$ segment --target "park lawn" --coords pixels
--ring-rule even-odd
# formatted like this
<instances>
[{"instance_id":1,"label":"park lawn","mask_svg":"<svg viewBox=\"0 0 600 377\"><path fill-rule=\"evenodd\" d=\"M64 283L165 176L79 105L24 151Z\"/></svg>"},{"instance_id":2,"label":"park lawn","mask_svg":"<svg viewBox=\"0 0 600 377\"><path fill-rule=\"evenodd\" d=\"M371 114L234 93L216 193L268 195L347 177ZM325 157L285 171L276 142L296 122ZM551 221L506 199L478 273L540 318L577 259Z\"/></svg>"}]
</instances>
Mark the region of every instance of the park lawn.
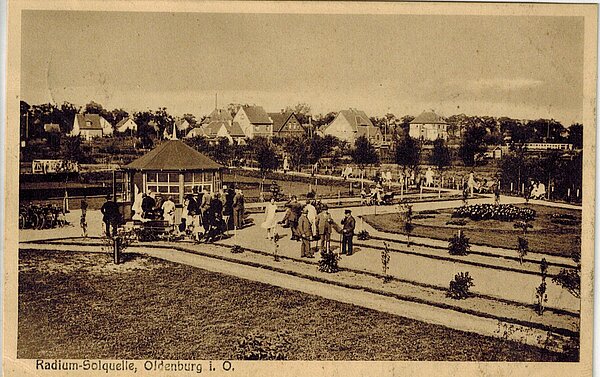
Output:
<instances>
[{"instance_id":1,"label":"park lawn","mask_svg":"<svg viewBox=\"0 0 600 377\"><path fill-rule=\"evenodd\" d=\"M528 205L537 212L535 220L530 223L535 227L524 235L522 231L514 228L512 222L504 222L496 220L487 220L475 221L465 218L467 224L463 226L445 225L451 219L452 210L440 210L435 213L425 213L433 218L413 219L414 228L412 235L422 237L447 240L457 233L457 229L462 229L464 233L470 240L471 244L485 245L513 249L517 249L517 240L518 236L526 238L529 242L530 251L539 253L569 257L576 251L581 249L581 211L577 210L550 207L538 205ZM398 214L364 215L364 220L376 229L383 231L395 233L404 233L403 222L398 220ZM578 225L560 225L551 222L551 215L556 213L574 215L579 221ZM415 216L420 214L416 211Z\"/></svg>"},{"instance_id":2,"label":"park lawn","mask_svg":"<svg viewBox=\"0 0 600 377\"><path fill-rule=\"evenodd\" d=\"M283 330L292 344L288 359L307 360L472 360L559 361L563 356L519 343L463 332L301 293L138 255L132 255L126 263L116 266L111 264L109 254L20 250L18 353L18 358L197 359L227 359L233 357L237 340L251 332L270 334Z\"/></svg>"}]
</instances>

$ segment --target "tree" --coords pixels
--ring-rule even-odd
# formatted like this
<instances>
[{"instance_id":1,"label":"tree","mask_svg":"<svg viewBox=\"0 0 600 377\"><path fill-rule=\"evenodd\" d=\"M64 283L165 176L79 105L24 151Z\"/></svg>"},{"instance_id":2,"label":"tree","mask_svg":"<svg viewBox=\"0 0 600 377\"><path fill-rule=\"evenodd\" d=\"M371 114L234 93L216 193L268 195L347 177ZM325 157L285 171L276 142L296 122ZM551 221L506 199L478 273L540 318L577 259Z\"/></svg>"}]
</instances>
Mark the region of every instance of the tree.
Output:
<instances>
[{"instance_id":1,"label":"tree","mask_svg":"<svg viewBox=\"0 0 600 377\"><path fill-rule=\"evenodd\" d=\"M580 298L580 281L581 259L581 248L576 248L572 255L572 259L576 262L577 266L574 268L564 268L551 280L555 283L559 285L565 289L575 297Z\"/></svg>"},{"instance_id":2,"label":"tree","mask_svg":"<svg viewBox=\"0 0 600 377\"><path fill-rule=\"evenodd\" d=\"M560 143L565 141L563 134L567 131L563 125L559 122L552 119L540 119L536 120L531 120L527 122L528 127L532 128L533 133L533 137L534 141L539 142Z\"/></svg>"},{"instance_id":3,"label":"tree","mask_svg":"<svg viewBox=\"0 0 600 377\"><path fill-rule=\"evenodd\" d=\"M574 145L573 146L573 147L578 149L583 148L583 125L579 123L575 123L570 126L568 132L568 142Z\"/></svg>"},{"instance_id":4,"label":"tree","mask_svg":"<svg viewBox=\"0 0 600 377\"><path fill-rule=\"evenodd\" d=\"M112 115L113 121L115 126L122 120L128 117L129 117L129 113L121 108L117 109L113 109L111 113Z\"/></svg>"},{"instance_id":5,"label":"tree","mask_svg":"<svg viewBox=\"0 0 600 377\"><path fill-rule=\"evenodd\" d=\"M314 117L313 122L313 126L317 128L330 124L335 118L337 116L337 112L330 112L324 115L320 114Z\"/></svg>"},{"instance_id":6,"label":"tree","mask_svg":"<svg viewBox=\"0 0 600 377\"><path fill-rule=\"evenodd\" d=\"M102 105L93 101L91 101L91 102L85 105L84 113L87 114L97 114L102 115L105 111L105 110Z\"/></svg>"},{"instance_id":7,"label":"tree","mask_svg":"<svg viewBox=\"0 0 600 377\"><path fill-rule=\"evenodd\" d=\"M487 132L485 128L481 124L475 123L471 123L466 129L462 137L459 152L461 158L466 166L475 166L476 162L476 156L484 152L486 149L484 142Z\"/></svg>"},{"instance_id":8,"label":"tree","mask_svg":"<svg viewBox=\"0 0 600 377\"><path fill-rule=\"evenodd\" d=\"M81 163L87 161L88 157L84 151L81 144L81 140L80 136L67 136L62 138L61 153L61 158L68 160L73 160Z\"/></svg>"},{"instance_id":9,"label":"tree","mask_svg":"<svg viewBox=\"0 0 600 377\"><path fill-rule=\"evenodd\" d=\"M415 139L411 137L406 133L403 139L396 145L395 158L395 163L402 167L403 176L406 180L408 170L416 171L418 167L420 161L421 151L421 147L419 142ZM403 186L404 188L404 181Z\"/></svg>"},{"instance_id":10,"label":"tree","mask_svg":"<svg viewBox=\"0 0 600 377\"><path fill-rule=\"evenodd\" d=\"M365 136L361 136L356 139L354 148L351 151L351 156L353 160L357 165L361 166L379 163L379 159L376 151L374 147Z\"/></svg>"},{"instance_id":11,"label":"tree","mask_svg":"<svg viewBox=\"0 0 600 377\"><path fill-rule=\"evenodd\" d=\"M309 104L305 103L299 103L294 106L287 106L286 109L287 112L294 112L300 123L301 124L307 124L309 120L308 119L311 113L311 107Z\"/></svg>"},{"instance_id":12,"label":"tree","mask_svg":"<svg viewBox=\"0 0 600 377\"><path fill-rule=\"evenodd\" d=\"M227 109L232 117L232 119L236 115L240 108L244 107L242 106L247 106L247 104L233 103L231 103L227 105Z\"/></svg>"},{"instance_id":13,"label":"tree","mask_svg":"<svg viewBox=\"0 0 600 377\"><path fill-rule=\"evenodd\" d=\"M441 189L443 180L443 176L444 172L447 168L451 166L451 159L450 152L448 148L445 143L444 139L438 138L434 142L432 153L430 157L430 163L435 166L438 172L440 178L438 185L439 188L438 195L441 196Z\"/></svg>"},{"instance_id":14,"label":"tree","mask_svg":"<svg viewBox=\"0 0 600 377\"><path fill-rule=\"evenodd\" d=\"M318 135L314 135L310 140L309 147L309 152L308 159L311 164L318 162L322 156L328 153L328 147L325 142L324 138Z\"/></svg>"},{"instance_id":15,"label":"tree","mask_svg":"<svg viewBox=\"0 0 600 377\"><path fill-rule=\"evenodd\" d=\"M209 143L206 137L202 136L197 136L188 139L184 139L184 142L192 147L198 151L202 153L208 153L209 149Z\"/></svg>"},{"instance_id":16,"label":"tree","mask_svg":"<svg viewBox=\"0 0 600 377\"><path fill-rule=\"evenodd\" d=\"M61 131L66 134L71 132L73 125L75 116L80 112L81 108L71 103L67 102L63 102L60 108L62 115L62 122L60 123Z\"/></svg>"},{"instance_id":17,"label":"tree","mask_svg":"<svg viewBox=\"0 0 600 377\"><path fill-rule=\"evenodd\" d=\"M525 150L522 145L517 144L513 144L510 153L502 158L500 165L502 176L502 181L507 182L515 182L517 192L521 189L522 185L526 183L529 176L529 172L531 168L531 165L526 158L525 154Z\"/></svg>"},{"instance_id":18,"label":"tree","mask_svg":"<svg viewBox=\"0 0 600 377\"><path fill-rule=\"evenodd\" d=\"M184 119L189 123L191 127L195 127L197 123L196 117L192 114L187 113L182 116L183 120Z\"/></svg>"},{"instance_id":19,"label":"tree","mask_svg":"<svg viewBox=\"0 0 600 377\"><path fill-rule=\"evenodd\" d=\"M252 145L255 155L258 164L264 180L266 173L275 169L279 166L279 159L277 155L275 150L269 140L263 137L256 137L252 139L253 141Z\"/></svg>"},{"instance_id":20,"label":"tree","mask_svg":"<svg viewBox=\"0 0 600 377\"><path fill-rule=\"evenodd\" d=\"M300 165L307 163L308 151L308 147L306 142L302 139L293 137L283 139L283 147L284 151L288 154L292 168L299 169Z\"/></svg>"}]
</instances>

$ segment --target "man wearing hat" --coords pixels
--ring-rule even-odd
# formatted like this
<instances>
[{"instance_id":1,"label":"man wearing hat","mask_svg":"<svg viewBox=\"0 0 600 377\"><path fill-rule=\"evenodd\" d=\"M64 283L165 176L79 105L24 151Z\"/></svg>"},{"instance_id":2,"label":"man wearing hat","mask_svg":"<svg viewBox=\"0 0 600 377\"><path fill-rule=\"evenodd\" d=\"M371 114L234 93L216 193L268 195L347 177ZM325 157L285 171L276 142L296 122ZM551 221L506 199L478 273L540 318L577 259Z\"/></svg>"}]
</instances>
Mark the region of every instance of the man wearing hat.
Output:
<instances>
[{"instance_id":1,"label":"man wearing hat","mask_svg":"<svg viewBox=\"0 0 600 377\"><path fill-rule=\"evenodd\" d=\"M314 257L310 248L310 241L313 235L312 230L312 226L307 216L308 212L308 208L303 208L302 213L298 221L297 230L298 235L301 240L301 257L306 257L310 258Z\"/></svg>"},{"instance_id":2,"label":"man wearing hat","mask_svg":"<svg viewBox=\"0 0 600 377\"><path fill-rule=\"evenodd\" d=\"M340 222L343 226L342 233L342 249L341 254L352 255L353 251L353 239L355 227L355 220L351 214L351 210L347 209L343 212L345 213L345 218Z\"/></svg>"},{"instance_id":3,"label":"man wearing hat","mask_svg":"<svg viewBox=\"0 0 600 377\"><path fill-rule=\"evenodd\" d=\"M117 204L113 200L112 195L106 195L106 202L102 206L100 210L103 216L103 221L105 225L105 232L107 237L111 238L115 235L119 214L119 210ZM113 230L113 234L111 236L111 226Z\"/></svg>"},{"instance_id":4,"label":"man wearing hat","mask_svg":"<svg viewBox=\"0 0 600 377\"><path fill-rule=\"evenodd\" d=\"M329 251L330 242L332 230L332 226L333 222L331 215L329 214L327 205L323 203L322 207L322 211L318 215L316 221L316 227L319 237L319 248L321 252Z\"/></svg>"}]
</instances>

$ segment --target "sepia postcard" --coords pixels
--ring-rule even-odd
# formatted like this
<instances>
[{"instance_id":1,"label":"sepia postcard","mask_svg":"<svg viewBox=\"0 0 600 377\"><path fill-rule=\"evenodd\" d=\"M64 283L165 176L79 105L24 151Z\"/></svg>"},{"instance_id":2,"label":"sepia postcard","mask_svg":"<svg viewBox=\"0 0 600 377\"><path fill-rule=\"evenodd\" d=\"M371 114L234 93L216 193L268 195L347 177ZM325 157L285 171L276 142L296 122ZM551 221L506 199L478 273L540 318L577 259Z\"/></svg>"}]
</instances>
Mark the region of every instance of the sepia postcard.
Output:
<instances>
[{"instance_id":1,"label":"sepia postcard","mask_svg":"<svg viewBox=\"0 0 600 377\"><path fill-rule=\"evenodd\" d=\"M3 373L7 376L309 376L313 375L352 376L592 376L592 362L598 16L597 4L412 2L22 1L8 1L4 246Z\"/></svg>"}]
</instances>

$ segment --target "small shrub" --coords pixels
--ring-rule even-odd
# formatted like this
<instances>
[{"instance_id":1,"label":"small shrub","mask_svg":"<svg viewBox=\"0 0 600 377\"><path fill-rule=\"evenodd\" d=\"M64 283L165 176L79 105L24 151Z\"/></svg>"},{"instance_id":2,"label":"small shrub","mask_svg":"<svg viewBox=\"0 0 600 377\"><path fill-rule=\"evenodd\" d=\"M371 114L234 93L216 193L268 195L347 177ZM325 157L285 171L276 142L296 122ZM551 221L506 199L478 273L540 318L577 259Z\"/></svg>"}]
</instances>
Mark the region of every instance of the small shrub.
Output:
<instances>
[{"instance_id":1,"label":"small shrub","mask_svg":"<svg viewBox=\"0 0 600 377\"><path fill-rule=\"evenodd\" d=\"M520 264L522 264L524 256L528 253L529 249L529 247L528 240L524 238L520 237L519 236L517 240L518 246L518 252Z\"/></svg>"},{"instance_id":2,"label":"small shrub","mask_svg":"<svg viewBox=\"0 0 600 377\"><path fill-rule=\"evenodd\" d=\"M239 245L236 245L232 246L230 251L234 254L242 253L246 250L244 248Z\"/></svg>"},{"instance_id":3,"label":"small shrub","mask_svg":"<svg viewBox=\"0 0 600 377\"><path fill-rule=\"evenodd\" d=\"M542 315L545 309L545 304L547 301L547 293L546 295L547 287L546 281L548 265L546 260L547 259L543 258L540 265L541 277L541 281L540 285L536 289L536 301L534 305L534 309L538 315Z\"/></svg>"},{"instance_id":4,"label":"small shrub","mask_svg":"<svg viewBox=\"0 0 600 377\"><path fill-rule=\"evenodd\" d=\"M449 288L447 292L446 291L446 296L457 300L461 299L465 299L470 296L469 289L474 285L472 277L470 276L468 272L461 272L455 275L454 280L450 281Z\"/></svg>"},{"instance_id":5,"label":"small shrub","mask_svg":"<svg viewBox=\"0 0 600 377\"><path fill-rule=\"evenodd\" d=\"M390 259L390 255L389 248L387 242L384 242L384 248L381 252L382 268L384 277L383 280L384 283L390 281L390 277L388 276L388 272Z\"/></svg>"},{"instance_id":6,"label":"small shrub","mask_svg":"<svg viewBox=\"0 0 600 377\"><path fill-rule=\"evenodd\" d=\"M414 219L428 219L435 218L435 216L431 215L421 214L417 214L412 217Z\"/></svg>"},{"instance_id":7,"label":"small shrub","mask_svg":"<svg viewBox=\"0 0 600 377\"><path fill-rule=\"evenodd\" d=\"M365 230L361 230L357 235L357 239L362 241L370 239L370 234Z\"/></svg>"},{"instance_id":8,"label":"small shrub","mask_svg":"<svg viewBox=\"0 0 600 377\"><path fill-rule=\"evenodd\" d=\"M339 271L339 267L338 264L339 260L339 256L333 252L324 250L321 254L321 258L319 261L319 268L318 266L319 271L329 273L334 273Z\"/></svg>"},{"instance_id":9,"label":"small shrub","mask_svg":"<svg viewBox=\"0 0 600 377\"><path fill-rule=\"evenodd\" d=\"M458 220L450 220L446 222L446 225L465 226L468 223L466 222L468 221L460 219Z\"/></svg>"},{"instance_id":10,"label":"small shrub","mask_svg":"<svg viewBox=\"0 0 600 377\"><path fill-rule=\"evenodd\" d=\"M460 230L458 234L449 239L449 243L448 250L450 255L467 255L470 250L470 246L469 239Z\"/></svg>"},{"instance_id":11,"label":"small shrub","mask_svg":"<svg viewBox=\"0 0 600 377\"><path fill-rule=\"evenodd\" d=\"M575 297L580 298L580 274L578 269L572 268L564 268L551 280L555 283L564 288Z\"/></svg>"},{"instance_id":12,"label":"small shrub","mask_svg":"<svg viewBox=\"0 0 600 377\"><path fill-rule=\"evenodd\" d=\"M577 217L573 215L564 213L563 214L559 213L554 213L556 214L552 214L551 217L553 219L562 219L573 220L577 220Z\"/></svg>"},{"instance_id":13,"label":"small shrub","mask_svg":"<svg viewBox=\"0 0 600 377\"><path fill-rule=\"evenodd\" d=\"M513 226L516 229L520 229L522 230L524 234L528 232L526 231L533 228L533 225L525 221L518 221L514 223Z\"/></svg>"},{"instance_id":14,"label":"small shrub","mask_svg":"<svg viewBox=\"0 0 600 377\"><path fill-rule=\"evenodd\" d=\"M580 221L575 219L551 218L551 222L554 224L570 226L575 226L579 225Z\"/></svg>"},{"instance_id":15,"label":"small shrub","mask_svg":"<svg viewBox=\"0 0 600 377\"><path fill-rule=\"evenodd\" d=\"M254 333L249 334L239 340L236 347L233 358L239 360L287 360L289 351L291 347L291 342L289 341L286 333L281 332L274 335L265 335Z\"/></svg>"}]
</instances>

